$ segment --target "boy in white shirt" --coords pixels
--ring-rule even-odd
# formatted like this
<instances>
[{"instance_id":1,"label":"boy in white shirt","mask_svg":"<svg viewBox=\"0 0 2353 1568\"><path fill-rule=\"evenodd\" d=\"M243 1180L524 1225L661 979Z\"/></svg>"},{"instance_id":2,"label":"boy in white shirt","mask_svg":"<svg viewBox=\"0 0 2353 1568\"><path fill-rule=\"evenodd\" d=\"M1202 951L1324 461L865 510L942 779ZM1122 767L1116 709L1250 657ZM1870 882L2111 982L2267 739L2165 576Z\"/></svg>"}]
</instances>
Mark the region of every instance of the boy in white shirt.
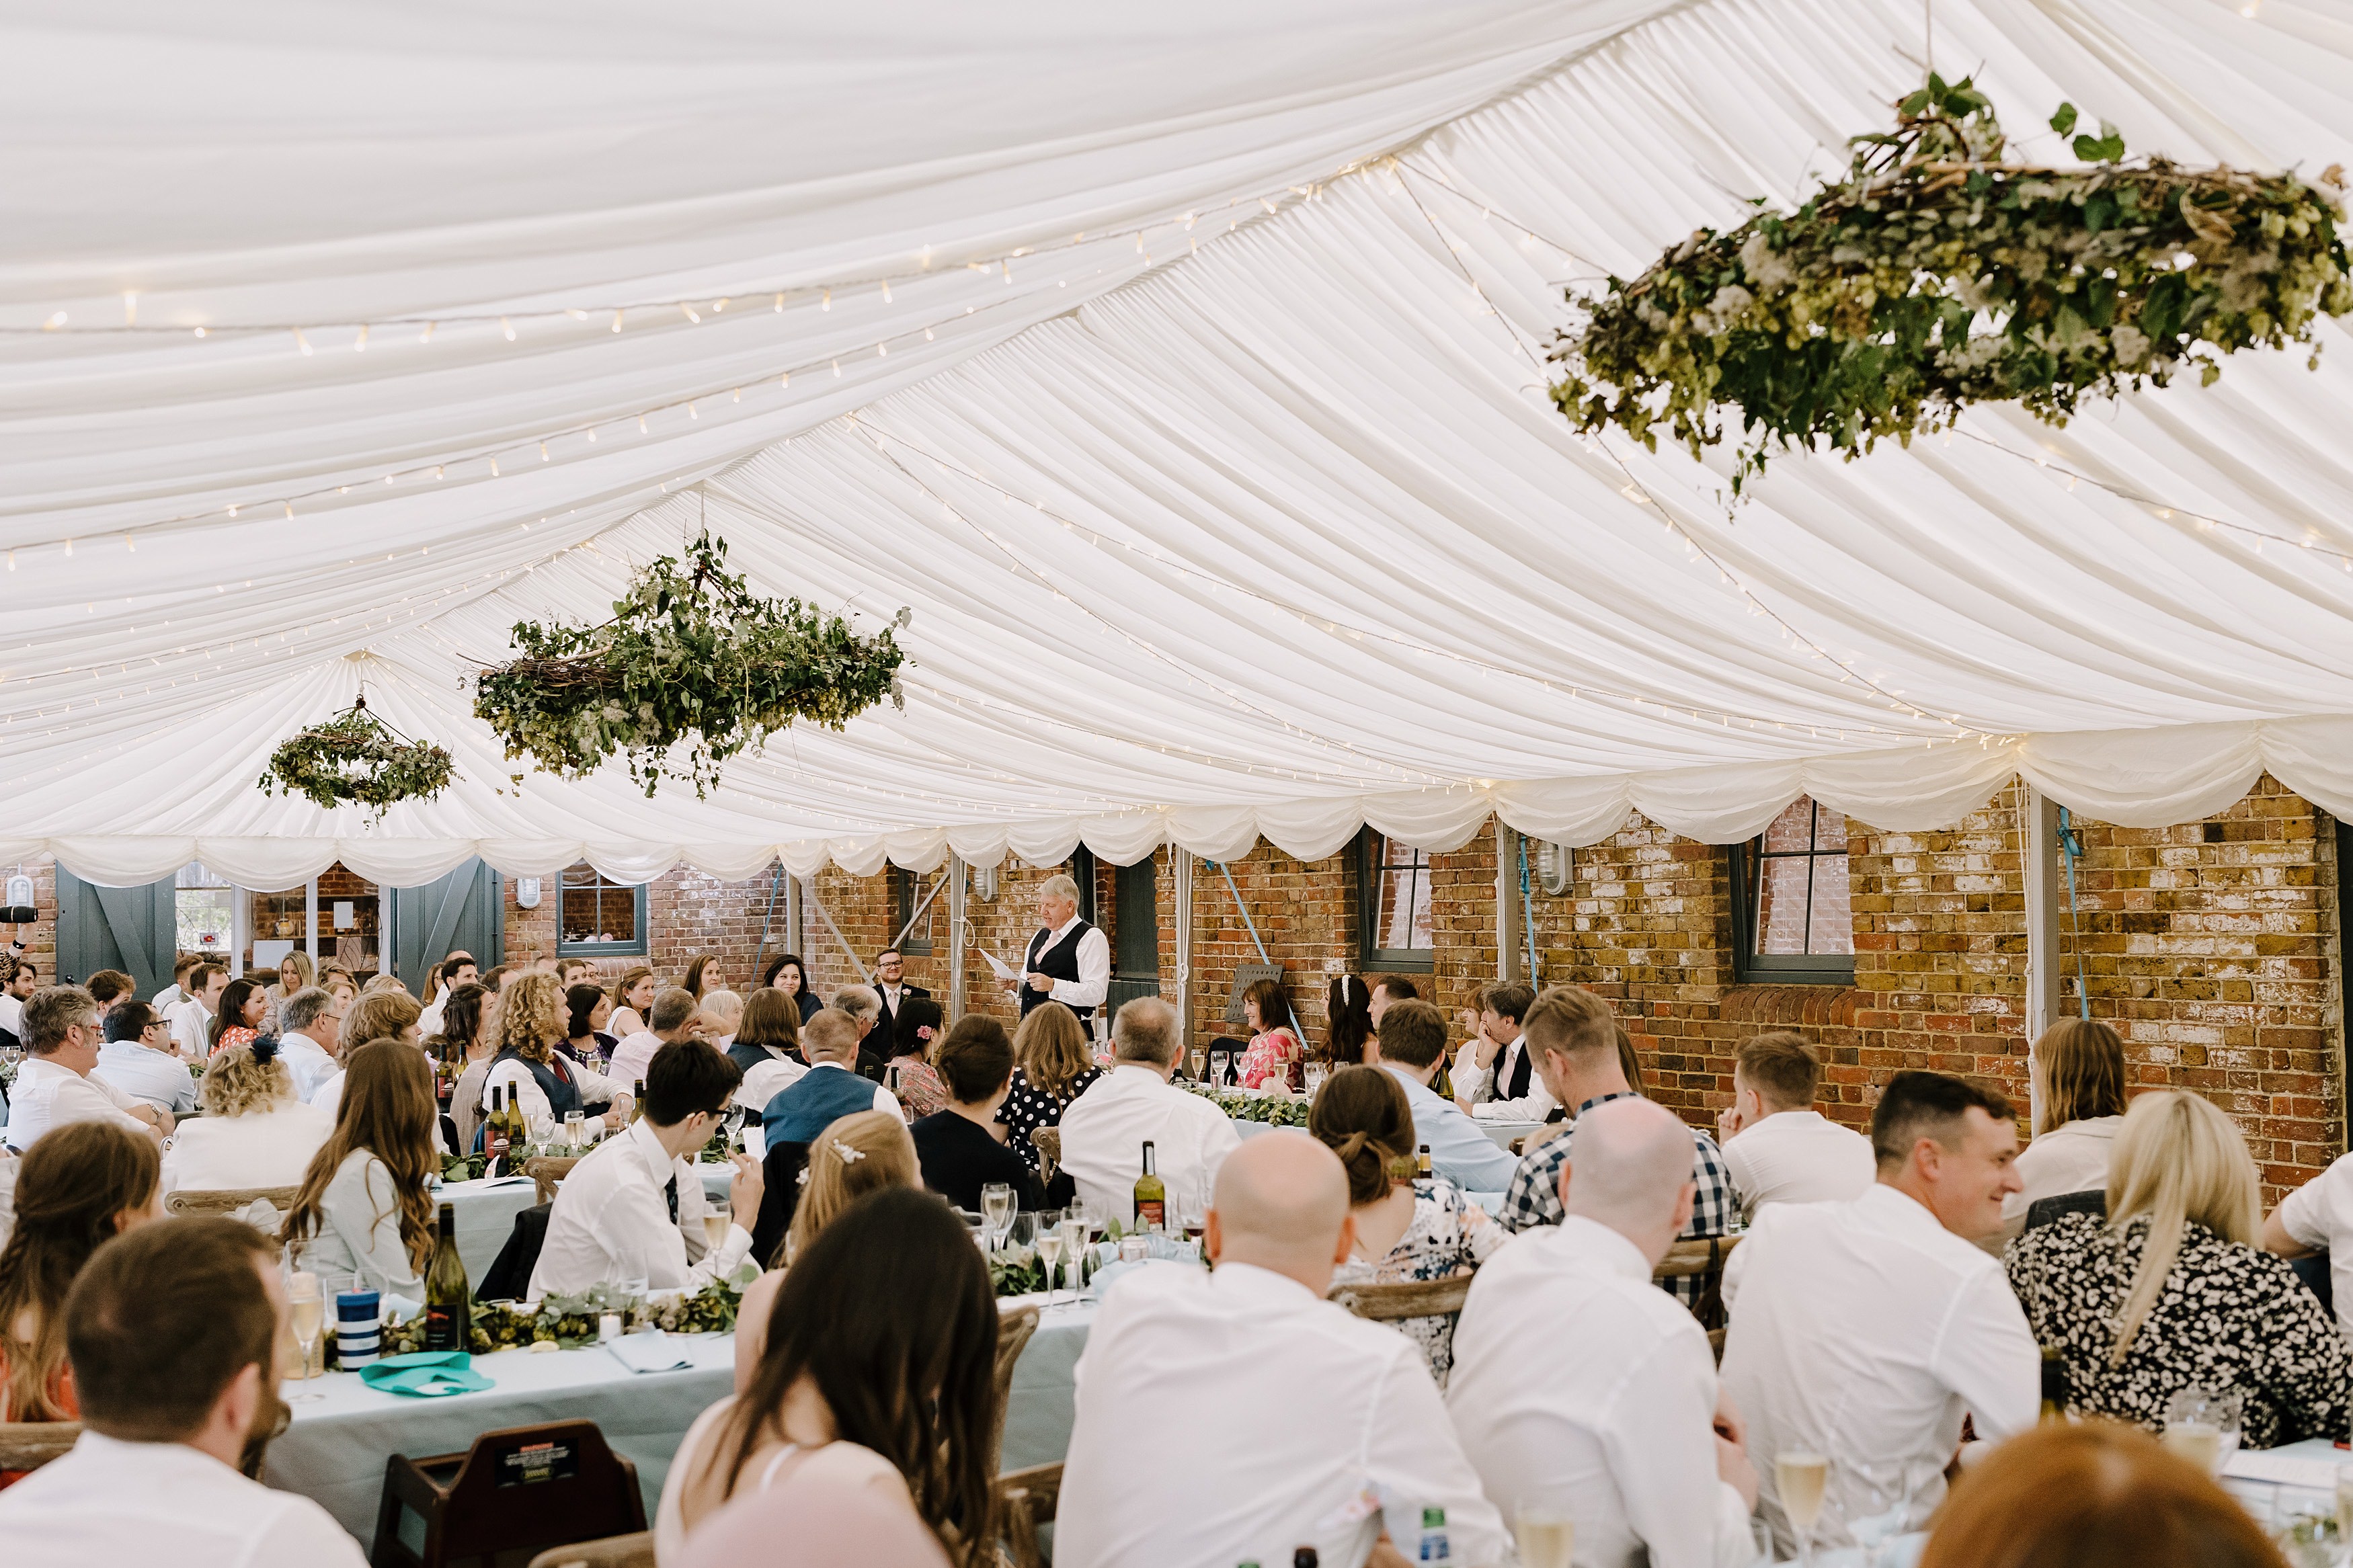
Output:
<instances>
[{"instance_id":1,"label":"boy in white shirt","mask_svg":"<svg viewBox=\"0 0 2353 1568\"><path fill-rule=\"evenodd\" d=\"M1740 1047L1735 1062L1735 1102L1718 1116L1720 1147L1745 1216L1751 1219L1767 1203L1842 1201L1858 1197L1876 1181L1876 1165L1869 1138L1827 1120L1812 1109L1820 1076L1820 1061L1810 1046L1794 1032L1775 1031L1752 1037Z\"/></svg>"}]
</instances>

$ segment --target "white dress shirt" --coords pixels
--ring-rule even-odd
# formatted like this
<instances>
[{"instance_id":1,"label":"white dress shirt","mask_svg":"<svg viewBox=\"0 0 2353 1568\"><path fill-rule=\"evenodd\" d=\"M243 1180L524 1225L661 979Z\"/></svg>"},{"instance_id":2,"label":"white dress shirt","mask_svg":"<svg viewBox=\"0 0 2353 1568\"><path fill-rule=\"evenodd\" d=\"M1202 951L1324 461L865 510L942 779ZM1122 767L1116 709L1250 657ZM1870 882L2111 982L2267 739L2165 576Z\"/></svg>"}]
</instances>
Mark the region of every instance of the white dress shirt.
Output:
<instances>
[{"instance_id":1,"label":"white dress shirt","mask_svg":"<svg viewBox=\"0 0 2353 1568\"><path fill-rule=\"evenodd\" d=\"M2105 1186L2114 1141L2125 1120L2119 1115L2074 1121L2040 1133L2018 1154L2015 1163L2025 1186L2004 1200L2003 1216L2014 1230L2021 1228L2029 1205L2043 1198Z\"/></svg>"},{"instance_id":2,"label":"white dress shirt","mask_svg":"<svg viewBox=\"0 0 2353 1568\"><path fill-rule=\"evenodd\" d=\"M181 1443L127 1443L85 1429L69 1453L0 1493L0 1536L10 1568L87 1568L92 1564L168 1561L175 1568L365 1568L358 1544L322 1507L307 1497L262 1486L205 1453Z\"/></svg>"},{"instance_id":3,"label":"white dress shirt","mask_svg":"<svg viewBox=\"0 0 2353 1568\"><path fill-rule=\"evenodd\" d=\"M532 1139L543 1142L561 1130L548 1098L528 1068L517 1060L496 1063L486 1076L478 1102L478 1113L487 1109L491 1086L503 1086L503 1093L517 1096ZM618 1081L569 1058L564 1063L585 1102L611 1102L616 1095L636 1094L636 1085Z\"/></svg>"},{"instance_id":4,"label":"white dress shirt","mask_svg":"<svg viewBox=\"0 0 2353 1568\"><path fill-rule=\"evenodd\" d=\"M714 1251L706 1250L703 1218L707 1209L701 1178L689 1162L667 1155L650 1121L641 1118L626 1131L601 1142L577 1163L555 1194L544 1245L529 1285L530 1297L578 1293L596 1284L643 1279L653 1289L695 1287L733 1273L750 1248L752 1237L740 1223L731 1224L725 1242ZM674 1177L677 1184L678 1216L670 1221L664 1184Z\"/></svg>"},{"instance_id":5,"label":"white dress shirt","mask_svg":"<svg viewBox=\"0 0 2353 1568\"><path fill-rule=\"evenodd\" d=\"M1080 977L1076 981L1055 979L1048 992L1053 999L1081 1011L1100 1007L1106 999L1112 967L1108 939L1100 926L1093 926L1079 940L1074 956ZM1047 934L1042 942L1033 935L1031 946L1025 951L1025 959L1031 960L1060 943L1082 917L1076 914ZM1024 973L1036 972L1032 969L1025 969Z\"/></svg>"},{"instance_id":6,"label":"white dress shirt","mask_svg":"<svg viewBox=\"0 0 2353 1568\"><path fill-rule=\"evenodd\" d=\"M1772 1459L1783 1451L1811 1451L1830 1459L1829 1502L1816 1528L1816 1546L1848 1544L1842 1522L1873 1511L1850 1492L1856 1460L1904 1461L1913 1478L1911 1529L1922 1526L1945 1496L1944 1468L1954 1456L1966 1414L1981 1439L2000 1439L2033 1425L2040 1402L2040 1352L1998 1258L1945 1229L1926 1208L1894 1186L1876 1184L1852 1203L1768 1205L1727 1263L1723 1294L1731 1316L1721 1374L1746 1422L1760 1479L1760 1507L1785 1549L1796 1540L1776 1500Z\"/></svg>"},{"instance_id":7,"label":"white dress shirt","mask_svg":"<svg viewBox=\"0 0 2353 1568\"><path fill-rule=\"evenodd\" d=\"M1062 1169L1071 1173L1079 1197L1099 1205L1102 1215L1117 1218L1124 1227L1134 1225L1134 1184L1140 1173L1142 1143L1154 1142L1156 1167L1172 1206L1171 1215L1206 1213L1218 1168L1240 1142L1229 1118L1210 1100L1168 1083L1152 1067L1123 1062L1103 1076L1066 1108L1061 1118Z\"/></svg>"},{"instance_id":8,"label":"white dress shirt","mask_svg":"<svg viewBox=\"0 0 2353 1568\"><path fill-rule=\"evenodd\" d=\"M2278 1206L2277 1216L2290 1237L2306 1247L2328 1251L2336 1311L2341 1330L2353 1340L2353 1154L2339 1156L2317 1177L2289 1194Z\"/></svg>"},{"instance_id":9,"label":"white dress shirt","mask_svg":"<svg viewBox=\"0 0 2353 1568\"><path fill-rule=\"evenodd\" d=\"M168 1019L173 1010L191 998L182 986L175 983L162 989L150 999L150 1005L158 1017Z\"/></svg>"},{"instance_id":10,"label":"white dress shirt","mask_svg":"<svg viewBox=\"0 0 2353 1568\"><path fill-rule=\"evenodd\" d=\"M144 1104L177 1115L196 1109L195 1080L186 1062L175 1054L153 1049L133 1039L104 1043L91 1075Z\"/></svg>"},{"instance_id":11,"label":"white dress shirt","mask_svg":"<svg viewBox=\"0 0 2353 1568\"><path fill-rule=\"evenodd\" d=\"M1746 1502L1717 1472L1713 1422L1718 1390L1713 1353L1696 1319L1672 1297L1652 1285L1651 1265L1624 1236L1588 1218L1575 1215L1507 1246L1479 1270L1454 1335L1454 1364L1445 1400L1461 1445L1489 1499L1506 1517L1534 1506L1574 1519L1578 1568L1741 1568L1755 1556Z\"/></svg>"},{"instance_id":12,"label":"white dress shirt","mask_svg":"<svg viewBox=\"0 0 2353 1568\"><path fill-rule=\"evenodd\" d=\"M285 1100L241 1115L199 1118L177 1127L162 1162L162 1190L167 1194L177 1190L202 1191L301 1185L312 1158L334 1130L335 1116L304 1102Z\"/></svg>"},{"instance_id":13,"label":"white dress shirt","mask_svg":"<svg viewBox=\"0 0 2353 1568\"><path fill-rule=\"evenodd\" d=\"M345 1071L338 1065L335 1069L307 1099L307 1103L324 1111L332 1118L338 1117L340 1112L340 1101L345 1078Z\"/></svg>"},{"instance_id":14,"label":"white dress shirt","mask_svg":"<svg viewBox=\"0 0 2353 1568\"><path fill-rule=\"evenodd\" d=\"M1443 1507L1454 1563L1500 1562L1505 1544L1501 1520L1462 1454L1418 1345L1387 1326L1357 1319L1285 1276L1231 1262L1205 1276L1197 1267L1147 1264L1110 1288L1073 1375L1075 1414L1054 1541L1056 1568L1216 1568L1239 1562L1287 1563L1296 1546L1314 1543L1327 1568L1361 1568L1386 1520L1401 1550L1413 1554L1424 1506Z\"/></svg>"},{"instance_id":15,"label":"white dress shirt","mask_svg":"<svg viewBox=\"0 0 2353 1568\"><path fill-rule=\"evenodd\" d=\"M1469 1042L1458 1054L1452 1073L1458 1100L1470 1105L1473 1117L1481 1120L1544 1121L1558 1105L1539 1074L1531 1069L1526 1094L1510 1099L1495 1099L1498 1087L1509 1084L1516 1074L1519 1058L1529 1047L1524 1032L1498 1047L1495 1057L1484 1071L1472 1067L1474 1042Z\"/></svg>"},{"instance_id":16,"label":"white dress shirt","mask_svg":"<svg viewBox=\"0 0 2353 1568\"><path fill-rule=\"evenodd\" d=\"M25 1058L10 1091L10 1112L5 1141L21 1152L53 1127L80 1121L109 1121L140 1133L150 1131L150 1125L131 1112L140 1102L105 1080L82 1075L45 1057Z\"/></svg>"},{"instance_id":17,"label":"white dress shirt","mask_svg":"<svg viewBox=\"0 0 2353 1568\"><path fill-rule=\"evenodd\" d=\"M620 1039L617 1044L610 1058L608 1077L622 1086L624 1092L635 1093L637 1085L642 1081L652 1058L666 1042L658 1034L642 1028Z\"/></svg>"},{"instance_id":18,"label":"white dress shirt","mask_svg":"<svg viewBox=\"0 0 2353 1568\"><path fill-rule=\"evenodd\" d=\"M210 1052L209 1033L214 1014L200 1000L191 997L170 1015L173 1038L184 1055L194 1060L202 1061L207 1059Z\"/></svg>"},{"instance_id":19,"label":"white dress shirt","mask_svg":"<svg viewBox=\"0 0 2353 1568\"><path fill-rule=\"evenodd\" d=\"M805 1075L810 1068L787 1057L776 1057L770 1060L756 1064L745 1072L733 1099L734 1102L754 1111L755 1115L764 1111L768 1100Z\"/></svg>"},{"instance_id":20,"label":"white dress shirt","mask_svg":"<svg viewBox=\"0 0 2353 1568\"><path fill-rule=\"evenodd\" d=\"M23 1004L22 1000L11 994L0 990L0 1029L21 1039Z\"/></svg>"},{"instance_id":21,"label":"white dress shirt","mask_svg":"<svg viewBox=\"0 0 2353 1568\"><path fill-rule=\"evenodd\" d=\"M1876 1182L1876 1162L1869 1139L1810 1110L1777 1111L1746 1127L1720 1148L1744 1214L1752 1218L1767 1204L1847 1201L1859 1197Z\"/></svg>"},{"instance_id":22,"label":"white dress shirt","mask_svg":"<svg viewBox=\"0 0 2353 1568\"><path fill-rule=\"evenodd\" d=\"M432 1001L421 1009L417 1026L420 1039L428 1039L441 1032L445 1019L447 1004L453 987L444 987Z\"/></svg>"},{"instance_id":23,"label":"white dress shirt","mask_svg":"<svg viewBox=\"0 0 2353 1568\"><path fill-rule=\"evenodd\" d=\"M308 1102L327 1081L342 1070L337 1057L306 1034L290 1033L281 1037L279 1054L293 1079L298 1099Z\"/></svg>"}]
</instances>

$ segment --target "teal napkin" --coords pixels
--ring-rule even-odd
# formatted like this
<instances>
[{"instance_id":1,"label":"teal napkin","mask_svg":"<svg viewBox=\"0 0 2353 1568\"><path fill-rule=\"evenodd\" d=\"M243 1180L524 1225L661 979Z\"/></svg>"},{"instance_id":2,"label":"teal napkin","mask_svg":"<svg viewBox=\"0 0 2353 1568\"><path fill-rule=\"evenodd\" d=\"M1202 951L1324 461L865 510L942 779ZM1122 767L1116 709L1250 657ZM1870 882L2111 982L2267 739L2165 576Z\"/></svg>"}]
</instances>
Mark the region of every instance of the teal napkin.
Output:
<instances>
[{"instance_id":1,"label":"teal napkin","mask_svg":"<svg viewBox=\"0 0 2353 1568\"><path fill-rule=\"evenodd\" d=\"M490 1389L495 1382L471 1370L470 1353L462 1352L420 1352L381 1359L359 1370L359 1375L369 1387L392 1394L421 1397L434 1397Z\"/></svg>"}]
</instances>

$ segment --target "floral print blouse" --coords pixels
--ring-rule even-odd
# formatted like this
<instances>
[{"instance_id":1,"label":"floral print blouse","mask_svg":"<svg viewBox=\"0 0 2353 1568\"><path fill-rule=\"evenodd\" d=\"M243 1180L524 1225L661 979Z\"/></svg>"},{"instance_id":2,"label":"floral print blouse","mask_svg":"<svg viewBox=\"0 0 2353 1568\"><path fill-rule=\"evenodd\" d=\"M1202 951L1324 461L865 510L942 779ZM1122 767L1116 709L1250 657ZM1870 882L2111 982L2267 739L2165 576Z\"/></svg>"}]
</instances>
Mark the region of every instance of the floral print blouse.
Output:
<instances>
[{"instance_id":1,"label":"floral print blouse","mask_svg":"<svg viewBox=\"0 0 2353 1568\"><path fill-rule=\"evenodd\" d=\"M1402 1237L1378 1263L1353 1256L1334 1270L1334 1285L1424 1281L1442 1279L1475 1266L1508 1238L1500 1226L1483 1218L1474 1225L1472 1207L1452 1182L1432 1176L1413 1183L1416 1202L1413 1217ZM1391 1325L1419 1344L1435 1383L1443 1391L1451 1369L1451 1342L1457 1313L1398 1320Z\"/></svg>"},{"instance_id":2,"label":"floral print blouse","mask_svg":"<svg viewBox=\"0 0 2353 1568\"><path fill-rule=\"evenodd\" d=\"M1067 1106L1102 1078L1104 1070L1098 1067L1086 1069L1071 1080L1065 1094L1059 1099L1030 1084L1022 1068L1014 1069L1009 1094L995 1118L1008 1128L1008 1142L1034 1174L1040 1170L1040 1156L1029 1135L1036 1127L1057 1127Z\"/></svg>"},{"instance_id":3,"label":"floral print blouse","mask_svg":"<svg viewBox=\"0 0 2353 1568\"><path fill-rule=\"evenodd\" d=\"M2061 1349L2069 1378L2071 1410L2132 1422L2161 1432L2168 1400L2189 1384L2243 1395L2242 1446L2263 1449L2316 1436L2336 1437L2348 1427L2348 1351L2335 1321L2283 1260L2189 1222L2172 1270L2121 1364L2110 1365L2114 1322L2127 1300L2149 1227L2147 1217L2136 1217L2116 1236L2098 1215L2073 1214L2021 1234L2006 1249L2006 1269L2038 1343Z\"/></svg>"},{"instance_id":4,"label":"floral print blouse","mask_svg":"<svg viewBox=\"0 0 2353 1568\"><path fill-rule=\"evenodd\" d=\"M1237 1069L1243 1088L1255 1089L1265 1088L1269 1080L1280 1075L1286 1085L1293 1085L1293 1068L1303 1054L1300 1041L1288 1026L1278 1026L1253 1037Z\"/></svg>"},{"instance_id":5,"label":"floral print blouse","mask_svg":"<svg viewBox=\"0 0 2353 1568\"><path fill-rule=\"evenodd\" d=\"M902 1103L902 1110L909 1122L945 1109L949 1099L936 1069L928 1061L910 1057L895 1058L885 1070L885 1087L891 1089Z\"/></svg>"}]
</instances>

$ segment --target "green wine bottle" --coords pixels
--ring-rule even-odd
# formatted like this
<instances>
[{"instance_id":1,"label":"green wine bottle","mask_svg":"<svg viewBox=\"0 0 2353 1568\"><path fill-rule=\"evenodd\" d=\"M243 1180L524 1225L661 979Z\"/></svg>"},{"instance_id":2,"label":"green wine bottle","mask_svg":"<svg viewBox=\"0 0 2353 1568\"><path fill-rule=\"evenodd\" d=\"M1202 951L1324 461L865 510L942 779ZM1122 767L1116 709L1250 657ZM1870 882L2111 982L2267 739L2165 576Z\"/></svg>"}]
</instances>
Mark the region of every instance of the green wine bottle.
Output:
<instances>
[{"instance_id":1,"label":"green wine bottle","mask_svg":"<svg viewBox=\"0 0 2353 1568\"><path fill-rule=\"evenodd\" d=\"M429 1351L466 1351L470 1349L470 1285L455 1239L455 1213L452 1205L439 1205L438 1236L427 1272L423 1349Z\"/></svg>"},{"instance_id":2,"label":"green wine bottle","mask_svg":"<svg viewBox=\"0 0 2353 1568\"><path fill-rule=\"evenodd\" d=\"M1142 1147L1142 1173L1134 1186L1135 1226L1138 1232L1164 1232L1166 1228L1166 1187L1155 1169L1155 1148L1153 1141L1144 1141Z\"/></svg>"}]
</instances>

